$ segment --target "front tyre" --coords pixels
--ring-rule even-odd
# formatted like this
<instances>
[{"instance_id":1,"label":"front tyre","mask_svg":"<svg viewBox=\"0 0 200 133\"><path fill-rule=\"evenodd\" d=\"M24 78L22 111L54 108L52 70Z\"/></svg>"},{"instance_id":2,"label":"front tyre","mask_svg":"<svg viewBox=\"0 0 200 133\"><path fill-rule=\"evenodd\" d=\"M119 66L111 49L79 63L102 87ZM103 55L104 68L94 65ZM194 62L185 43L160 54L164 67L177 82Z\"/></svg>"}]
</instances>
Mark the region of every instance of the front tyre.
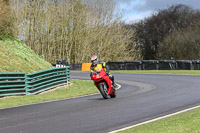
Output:
<instances>
[{"instance_id":1,"label":"front tyre","mask_svg":"<svg viewBox=\"0 0 200 133\"><path fill-rule=\"evenodd\" d=\"M110 95L111 98L115 98L116 96L116 91L117 90L113 89L113 93L111 94Z\"/></svg>"},{"instance_id":2,"label":"front tyre","mask_svg":"<svg viewBox=\"0 0 200 133\"><path fill-rule=\"evenodd\" d=\"M99 87L100 92L104 99L108 99L108 89L106 85L107 84L101 84Z\"/></svg>"}]
</instances>

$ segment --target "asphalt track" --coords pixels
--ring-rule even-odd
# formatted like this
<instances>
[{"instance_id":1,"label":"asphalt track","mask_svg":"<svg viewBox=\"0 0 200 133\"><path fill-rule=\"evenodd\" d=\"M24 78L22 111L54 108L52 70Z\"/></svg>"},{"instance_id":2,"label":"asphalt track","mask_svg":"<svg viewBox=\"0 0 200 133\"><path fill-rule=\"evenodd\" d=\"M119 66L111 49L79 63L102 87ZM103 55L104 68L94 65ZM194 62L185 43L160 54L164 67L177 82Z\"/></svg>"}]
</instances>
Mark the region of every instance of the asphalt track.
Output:
<instances>
[{"instance_id":1,"label":"asphalt track","mask_svg":"<svg viewBox=\"0 0 200 133\"><path fill-rule=\"evenodd\" d=\"M146 74L120 74L114 73L115 79L116 82L121 85L121 89L117 91L117 97L113 99L104 100L100 94L84 97L64 100L51 102L18 107L3 109L0 110L0 133L96 133L102 133L111 131L136 124L159 117L179 111L188 108L200 105L200 76L172 75ZM71 73L71 78L82 79L89 79L89 73Z\"/></svg>"}]
</instances>

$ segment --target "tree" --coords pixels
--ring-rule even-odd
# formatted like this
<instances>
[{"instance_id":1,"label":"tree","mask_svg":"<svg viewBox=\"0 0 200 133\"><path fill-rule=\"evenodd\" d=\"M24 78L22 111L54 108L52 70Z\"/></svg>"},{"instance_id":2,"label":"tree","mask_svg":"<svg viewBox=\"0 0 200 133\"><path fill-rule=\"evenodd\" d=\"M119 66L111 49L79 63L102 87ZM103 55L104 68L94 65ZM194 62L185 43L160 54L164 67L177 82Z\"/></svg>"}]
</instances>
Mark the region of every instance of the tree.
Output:
<instances>
[{"instance_id":1,"label":"tree","mask_svg":"<svg viewBox=\"0 0 200 133\"><path fill-rule=\"evenodd\" d=\"M10 9L9 0L0 0L0 34L9 34L10 32L11 18Z\"/></svg>"},{"instance_id":2,"label":"tree","mask_svg":"<svg viewBox=\"0 0 200 133\"><path fill-rule=\"evenodd\" d=\"M79 0L64 0L59 2L55 0L51 1L39 0L25 0L21 3L17 0L15 0L14 8L15 18L15 34L17 38L22 38L26 44L38 54L43 57L50 62L54 62L58 59L64 59L74 64L85 62L89 62L92 54L98 55L101 59L105 61L114 60L129 60L138 59L139 56L131 57L130 51L127 50L131 41L134 37L133 31L123 27L123 25L121 22L121 14L115 12L115 3L111 0L89 0L85 1Z\"/></svg>"},{"instance_id":3,"label":"tree","mask_svg":"<svg viewBox=\"0 0 200 133\"><path fill-rule=\"evenodd\" d=\"M160 45L160 47L158 50L158 55L159 59L168 59L183 60L187 60L200 59L200 37L199 39L200 33L200 18L194 25L185 29L182 29L178 31L176 31L166 37Z\"/></svg>"},{"instance_id":4,"label":"tree","mask_svg":"<svg viewBox=\"0 0 200 133\"><path fill-rule=\"evenodd\" d=\"M140 47L141 47L143 59L147 60L152 59L158 59L157 54L160 44L166 36L167 36L175 31L180 29L189 27L194 24L196 20L200 17L200 13L198 10L194 10L189 7L185 5L175 5L168 8L169 9L160 10L156 13L155 13L150 17L143 20L135 24L131 25L134 30L135 30L136 34L136 38L138 42Z\"/></svg>"}]
</instances>

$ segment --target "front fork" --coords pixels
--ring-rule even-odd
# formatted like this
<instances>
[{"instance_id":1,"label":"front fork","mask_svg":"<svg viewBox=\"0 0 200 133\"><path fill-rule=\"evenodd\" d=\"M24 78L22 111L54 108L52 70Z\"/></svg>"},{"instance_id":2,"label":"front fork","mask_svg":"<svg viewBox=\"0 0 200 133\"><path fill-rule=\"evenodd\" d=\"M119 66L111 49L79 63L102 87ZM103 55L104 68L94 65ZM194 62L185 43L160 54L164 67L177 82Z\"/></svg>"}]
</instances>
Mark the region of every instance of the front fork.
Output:
<instances>
[{"instance_id":1,"label":"front fork","mask_svg":"<svg viewBox=\"0 0 200 133\"><path fill-rule=\"evenodd\" d=\"M109 86L107 86L107 93L108 95L112 94L114 90L113 89L112 87L110 89ZM100 87L98 86L106 84L105 81L98 84L96 82L95 85L98 89L99 91L100 89L99 90ZM112 86L112 81L111 80L111 84Z\"/></svg>"}]
</instances>

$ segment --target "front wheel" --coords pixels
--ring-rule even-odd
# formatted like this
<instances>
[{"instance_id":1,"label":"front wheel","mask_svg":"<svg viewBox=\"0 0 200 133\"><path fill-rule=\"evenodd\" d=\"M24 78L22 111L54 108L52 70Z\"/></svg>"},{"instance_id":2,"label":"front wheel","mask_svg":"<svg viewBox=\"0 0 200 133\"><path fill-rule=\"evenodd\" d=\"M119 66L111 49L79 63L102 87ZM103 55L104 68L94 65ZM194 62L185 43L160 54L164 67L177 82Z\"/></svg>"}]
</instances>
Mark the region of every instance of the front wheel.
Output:
<instances>
[{"instance_id":1,"label":"front wheel","mask_svg":"<svg viewBox=\"0 0 200 133\"><path fill-rule=\"evenodd\" d=\"M99 87L100 92L104 99L108 99L108 89L106 85L107 84L101 84Z\"/></svg>"},{"instance_id":2,"label":"front wheel","mask_svg":"<svg viewBox=\"0 0 200 133\"><path fill-rule=\"evenodd\" d=\"M115 98L116 96L116 91L117 90L113 89L113 93L111 94L110 95L111 98Z\"/></svg>"}]
</instances>

